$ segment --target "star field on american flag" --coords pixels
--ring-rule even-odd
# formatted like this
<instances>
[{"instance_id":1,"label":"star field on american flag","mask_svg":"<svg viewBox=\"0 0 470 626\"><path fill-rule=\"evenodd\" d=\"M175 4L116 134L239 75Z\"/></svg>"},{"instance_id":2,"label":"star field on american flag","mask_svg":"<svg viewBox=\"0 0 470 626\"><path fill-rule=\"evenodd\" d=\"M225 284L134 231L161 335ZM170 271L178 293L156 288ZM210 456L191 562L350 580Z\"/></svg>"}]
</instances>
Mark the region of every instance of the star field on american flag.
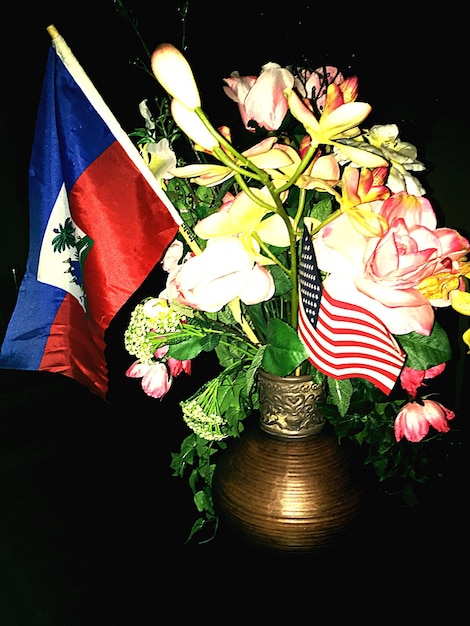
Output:
<instances>
[{"instance_id":1,"label":"star field on american flag","mask_svg":"<svg viewBox=\"0 0 470 626\"><path fill-rule=\"evenodd\" d=\"M322 293L322 283L316 261L315 254L311 237L306 226L304 227L301 256L299 267L299 281L300 297L303 307L312 327L315 328L317 324L319 310Z\"/></svg>"},{"instance_id":2,"label":"star field on american flag","mask_svg":"<svg viewBox=\"0 0 470 626\"><path fill-rule=\"evenodd\" d=\"M337 380L357 377L367 379L388 395L393 388L405 361L405 355L394 338L379 318L369 311L355 304L340 301L331 297L321 280L316 261L314 247L308 229L304 227L301 256L299 266L299 314L298 333L306 348L309 360L315 367L326 375Z\"/></svg>"}]
</instances>

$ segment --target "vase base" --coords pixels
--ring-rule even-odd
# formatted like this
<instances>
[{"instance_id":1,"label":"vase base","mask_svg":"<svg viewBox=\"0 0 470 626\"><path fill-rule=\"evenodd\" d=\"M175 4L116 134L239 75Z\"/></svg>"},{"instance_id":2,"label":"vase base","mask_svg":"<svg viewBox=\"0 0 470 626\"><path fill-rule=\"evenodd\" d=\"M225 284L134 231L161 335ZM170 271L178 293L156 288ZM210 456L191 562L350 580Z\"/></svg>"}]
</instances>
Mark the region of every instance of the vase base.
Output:
<instances>
[{"instance_id":1,"label":"vase base","mask_svg":"<svg viewBox=\"0 0 470 626\"><path fill-rule=\"evenodd\" d=\"M364 482L362 478L362 465L353 453L351 441L339 443L333 431L326 426L320 433L303 438L287 439L267 433L255 423L248 426L238 439L223 453L218 461L213 480L214 505L221 524L252 546L264 552L279 554L310 554L330 549L350 536L358 523L365 499Z\"/></svg>"}]
</instances>

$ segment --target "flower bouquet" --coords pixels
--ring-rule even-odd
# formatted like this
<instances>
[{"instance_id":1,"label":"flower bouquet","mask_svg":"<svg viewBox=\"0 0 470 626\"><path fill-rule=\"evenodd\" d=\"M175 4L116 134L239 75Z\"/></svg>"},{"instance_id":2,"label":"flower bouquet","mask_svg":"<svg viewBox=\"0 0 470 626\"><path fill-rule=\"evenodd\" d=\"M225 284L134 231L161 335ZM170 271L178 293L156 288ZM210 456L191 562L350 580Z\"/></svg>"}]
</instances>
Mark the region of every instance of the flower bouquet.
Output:
<instances>
[{"instance_id":1,"label":"flower bouquet","mask_svg":"<svg viewBox=\"0 0 470 626\"><path fill-rule=\"evenodd\" d=\"M245 418L260 408L257 380L259 369L278 376L309 374L315 382L326 382L327 396L322 410L339 438L350 437L365 449L365 462L373 467L380 481L396 488L396 476L407 484L399 489L408 501L414 498L409 482L420 482L426 474L427 453L418 446L449 431L454 414L432 394L422 394L430 380L441 374L452 355L449 338L436 317L437 310L452 306L459 314L469 315L470 242L457 231L438 225L437 217L416 174L424 170L413 145L402 140L395 124L362 127L372 107L359 99L358 77L345 75L335 66L283 67L273 61L265 64L258 75L242 76L234 70L223 82L222 89L239 111L247 145L235 145L229 126L214 127L205 113L191 66L178 48L164 42L151 55L151 70L167 94L139 104L146 126L133 132L144 159L182 219L180 230L161 261L167 277L164 289L140 302L133 311L124 337L126 350L135 358L125 375L141 380L143 392L161 401L180 375L189 375L203 353L216 353L218 368L195 394L179 403L189 432L170 462L175 476L187 476L199 515L189 536L217 522L210 490L218 452L243 431ZM470 347L469 329L462 339Z\"/></svg>"}]
</instances>

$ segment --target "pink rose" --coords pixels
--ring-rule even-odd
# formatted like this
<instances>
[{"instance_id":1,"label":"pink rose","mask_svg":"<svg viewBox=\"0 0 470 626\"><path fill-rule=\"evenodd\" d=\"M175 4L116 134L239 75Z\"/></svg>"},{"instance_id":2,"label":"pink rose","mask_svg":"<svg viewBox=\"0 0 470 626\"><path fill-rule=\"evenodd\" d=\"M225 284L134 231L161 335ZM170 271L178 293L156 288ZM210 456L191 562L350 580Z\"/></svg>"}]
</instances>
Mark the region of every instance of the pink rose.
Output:
<instances>
[{"instance_id":1,"label":"pink rose","mask_svg":"<svg viewBox=\"0 0 470 626\"><path fill-rule=\"evenodd\" d=\"M438 431L444 433L449 432L450 428L448 421L455 417L455 413L451 411L438 402L431 400L423 400L421 403L413 402L406 404L396 417L394 425L394 430L396 441L400 441L403 437L412 442L420 442L427 434L431 425Z\"/></svg>"},{"instance_id":2,"label":"pink rose","mask_svg":"<svg viewBox=\"0 0 470 626\"><path fill-rule=\"evenodd\" d=\"M271 274L267 271L262 271L251 259L240 240L235 237L217 237L209 240L205 249L201 254L192 257L179 266L177 270L169 275L165 293L169 299L177 299L180 303L193 308L209 312L214 312L218 311L235 298L246 296L250 304L255 304L270 298L273 294L274 283Z\"/></svg>"},{"instance_id":3,"label":"pink rose","mask_svg":"<svg viewBox=\"0 0 470 626\"><path fill-rule=\"evenodd\" d=\"M382 320L392 334L404 334L414 331L426 336L430 334L434 321L434 312L432 304L417 288L421 281L462 258L470 252L470 243L455 230L444 228L436 228L436 217L428 200L401 192L385 200L370 203L369 208L386 219L388 226L381 237L371 237L357 230L348 215L344 214L323 229L314 240L315 251L319 268L330 274L323 284L332 297L351 302L370 310Z\"/></svg>"}]
</instances>

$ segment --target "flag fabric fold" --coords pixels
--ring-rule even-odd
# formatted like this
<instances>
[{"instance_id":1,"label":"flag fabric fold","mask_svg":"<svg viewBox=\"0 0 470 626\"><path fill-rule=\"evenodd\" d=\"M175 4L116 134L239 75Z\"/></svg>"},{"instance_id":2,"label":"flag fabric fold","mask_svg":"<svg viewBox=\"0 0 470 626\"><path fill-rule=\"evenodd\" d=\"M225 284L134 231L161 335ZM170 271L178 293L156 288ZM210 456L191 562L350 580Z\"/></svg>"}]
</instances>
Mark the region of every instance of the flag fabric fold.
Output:
<instances>
[{"instance_id":1,"label":"flag fabric fold","mask_svg":"<svg viewBox=\"0 0 470 626\"><path fill-rule=\"evenodd\" d=\"M308 230L304 227L299 273L299 312L298 333L306 348L310 362L325 375L338 380L357 377L369 380L387 395L391 392L405 362L405 355L393 336L379 319L369 311L355 304L340 301L331 297L321 280L316 262L313 243Z\"/></svg>"},{"instance_id":2,"label":"flag fabric fold","mask_svg":"<svg viewBox=\"0 0 470 626\"><path fill-rule=\"evenodd\" d=\"M15 308L7 328L0 354L0 368L54 372L73 378L104 399L108 389L108 372L105 356L105 332L114 316L138 288L161 259L166 248L176 235L181 219L156 181L136 148L119 124L59 34L53 38L48 57L38 110L29 171L30 242L25 274L21 283Z\"/></svg>"}]
</instances>

